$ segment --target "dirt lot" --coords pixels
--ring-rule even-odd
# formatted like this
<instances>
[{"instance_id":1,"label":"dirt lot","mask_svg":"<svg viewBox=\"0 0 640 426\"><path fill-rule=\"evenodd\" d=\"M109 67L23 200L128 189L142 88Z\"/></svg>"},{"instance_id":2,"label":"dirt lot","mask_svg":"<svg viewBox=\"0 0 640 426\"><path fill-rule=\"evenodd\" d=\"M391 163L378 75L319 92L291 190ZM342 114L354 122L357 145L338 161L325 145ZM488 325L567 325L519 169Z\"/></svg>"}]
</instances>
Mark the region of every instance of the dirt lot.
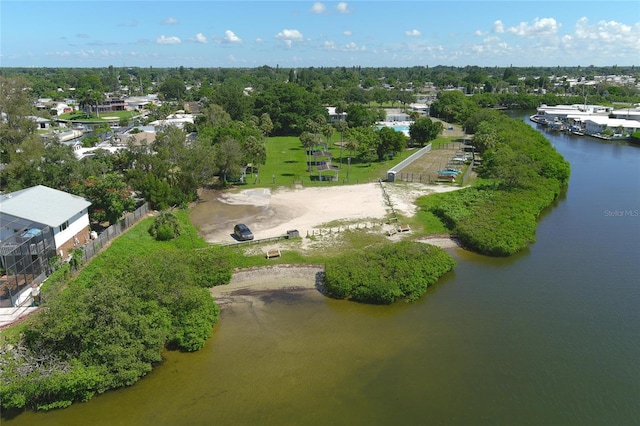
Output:
<instances>
[{"instance_id":1,"label":"dirt lot","mask_svg":"<svg viewBox=\"0 0 640 426\"><path fill-rule=\"evenodd\" d=\"M442 135L457 138L455 142L451 142L434 149L420 158L410 164L399 172L396 177L400 180L411 182L431 183L437 181L438 171L448 166L450 161L461 149L464 144L462 141L464 137L464 133L460 126L451 125L444 122L443 123L445 129L452 127L452 130L444 130Z\"/></svg>"}]
</instances>

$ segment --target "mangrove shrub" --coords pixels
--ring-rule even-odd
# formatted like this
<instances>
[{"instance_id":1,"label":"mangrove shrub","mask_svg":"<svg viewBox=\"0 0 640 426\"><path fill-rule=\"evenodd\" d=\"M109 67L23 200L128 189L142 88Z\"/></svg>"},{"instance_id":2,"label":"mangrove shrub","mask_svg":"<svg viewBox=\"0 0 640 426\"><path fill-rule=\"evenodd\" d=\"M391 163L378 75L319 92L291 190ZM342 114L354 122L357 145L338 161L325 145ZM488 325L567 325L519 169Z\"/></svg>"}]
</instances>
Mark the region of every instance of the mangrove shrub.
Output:
<instances>
[{"instance_id":1,"label":"mangrove shrub","mask_svg":"<svg viewBox=\"0 0 640 426\"><path fill-rule=\"evenodd\" d=\"M346 257L330 259L325 265L325 280L327 292L331 297L349 299L360 302L379 304L390 304L399 299L414 301L426 292L427 288L455 266L455 262L451 256L440 248L422 243L404 241L396 244L391 244L365 251L351 253Z\"/></svg>"}]
</instances>

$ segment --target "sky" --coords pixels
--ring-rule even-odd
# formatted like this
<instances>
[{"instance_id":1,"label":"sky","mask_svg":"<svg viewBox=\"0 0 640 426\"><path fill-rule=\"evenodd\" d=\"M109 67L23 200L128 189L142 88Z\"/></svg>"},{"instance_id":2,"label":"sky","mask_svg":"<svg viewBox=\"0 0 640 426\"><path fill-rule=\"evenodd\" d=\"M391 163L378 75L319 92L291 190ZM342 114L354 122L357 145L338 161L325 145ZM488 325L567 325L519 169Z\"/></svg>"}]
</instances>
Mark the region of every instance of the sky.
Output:
<instances>
[{"instance_id":1,"label":"sky","mask_svg":"<svg viewBox=\"0 0 640 426\"><path fill-rule=\"evenodd\" d=\"M226 1L208 0L190 1L160 0L62 1L0 0L0 67L232 67L251 68L265 65L285 67L358 66L366 67L449 66L579 66L640 65L640 1L583 1L569 0L547 1L396 1L360 0L344 2L326 1Z\"/></svg>"}]
</instances>

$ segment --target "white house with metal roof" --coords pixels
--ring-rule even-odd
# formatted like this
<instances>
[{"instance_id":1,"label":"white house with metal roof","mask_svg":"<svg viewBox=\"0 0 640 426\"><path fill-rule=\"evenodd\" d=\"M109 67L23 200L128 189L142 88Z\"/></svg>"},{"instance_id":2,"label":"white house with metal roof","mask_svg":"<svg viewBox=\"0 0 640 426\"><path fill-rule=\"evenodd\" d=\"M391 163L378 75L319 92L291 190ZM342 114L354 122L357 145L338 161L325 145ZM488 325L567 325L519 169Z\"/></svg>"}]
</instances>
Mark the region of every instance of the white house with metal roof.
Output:
<instances>
[{"instance_id":1,"label":"white house with metal roof","mask_svg":"<svg viewBox=\"0 0 640 426\"><path fill-rule=\"evenodd\" d=\"M15 218L21 219L25 222L36 223L50 227L53 233L57 253L66 256L71 249L80 244L84 244L89 238L89 222L88 209L91 203L88 199L41 185L32 187L6 194L0 196L0 241L4 240L17 232L23 231L15 228Z\"/></svg>"}]
</instances>

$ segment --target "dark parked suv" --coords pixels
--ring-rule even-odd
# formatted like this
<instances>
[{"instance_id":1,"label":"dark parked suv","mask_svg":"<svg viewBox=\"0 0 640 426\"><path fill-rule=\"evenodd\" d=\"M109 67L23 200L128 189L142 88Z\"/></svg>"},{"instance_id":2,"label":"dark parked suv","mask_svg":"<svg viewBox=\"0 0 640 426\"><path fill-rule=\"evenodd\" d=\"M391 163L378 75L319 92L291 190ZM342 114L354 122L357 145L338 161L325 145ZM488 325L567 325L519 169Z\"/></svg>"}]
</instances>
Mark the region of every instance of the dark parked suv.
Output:
<instances>
[{"instance_id":1,"label":"dark parked suv","mask_svg":"<svg viewBox=\"0 0 640 426\"><path fill-rule=\"evenodd\" d=\"M253 240L254 237L250 229L244 224L238 224L234 226L234 234L238 240L243 241L249 240Z\"/></svg>"}]
</instances>

